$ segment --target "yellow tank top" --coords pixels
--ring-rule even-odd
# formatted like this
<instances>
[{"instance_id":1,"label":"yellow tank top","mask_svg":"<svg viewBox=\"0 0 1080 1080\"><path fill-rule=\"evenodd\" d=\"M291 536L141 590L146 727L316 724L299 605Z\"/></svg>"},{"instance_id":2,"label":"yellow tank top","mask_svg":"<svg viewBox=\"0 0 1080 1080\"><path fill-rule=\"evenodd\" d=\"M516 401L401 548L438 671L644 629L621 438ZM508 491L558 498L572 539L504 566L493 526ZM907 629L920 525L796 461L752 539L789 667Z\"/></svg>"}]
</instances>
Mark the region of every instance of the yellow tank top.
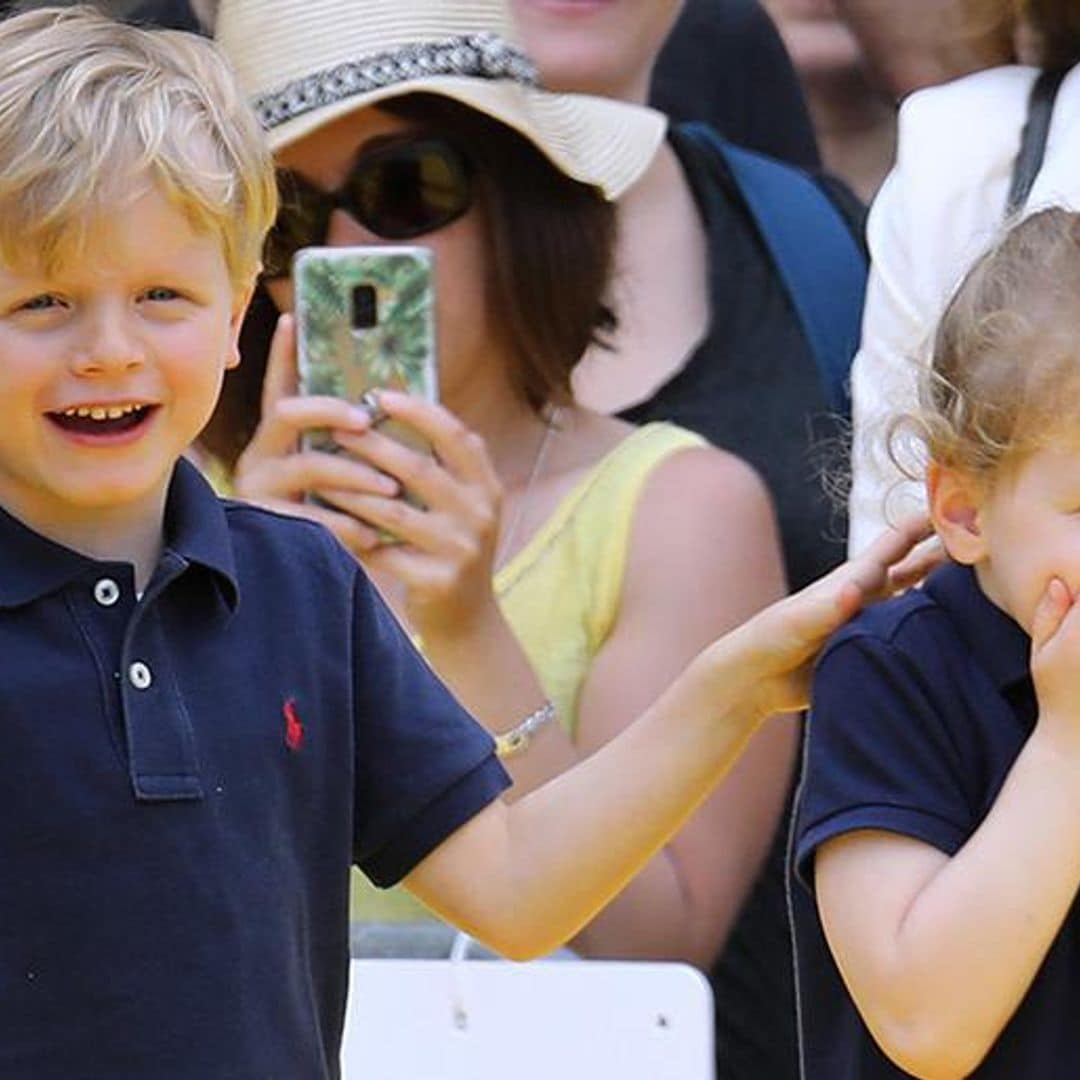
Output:
<instances>
[{"instance_id":1,"label":"yellow tank top","mask_svg":"<svg viewBox=\"0 0 1080 1080\"><path fill-rule=\"evenodd\" d=\"M675 452L707 444L700 436L667 423L652 423L632 431L581 479L517 555L495 574L493 585L499 605L571 739L576 736L578 695L593 659L609 635L617 617L635 507L645 485L656 468ZM354 921L407 921L434 917L404 889L378 890L354 870L351 911Z\"/></svg>"}]
</instances>

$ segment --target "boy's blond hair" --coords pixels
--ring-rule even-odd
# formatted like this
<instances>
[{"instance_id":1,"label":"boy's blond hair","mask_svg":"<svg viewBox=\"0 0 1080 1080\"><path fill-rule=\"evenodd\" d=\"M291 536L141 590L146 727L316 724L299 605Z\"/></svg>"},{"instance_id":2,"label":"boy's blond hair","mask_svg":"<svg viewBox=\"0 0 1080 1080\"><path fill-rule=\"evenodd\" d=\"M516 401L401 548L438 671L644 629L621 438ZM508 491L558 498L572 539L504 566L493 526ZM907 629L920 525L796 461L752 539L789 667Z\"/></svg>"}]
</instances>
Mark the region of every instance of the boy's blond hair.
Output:
<instances>
[{"instance_id":1,"label":"boy's blond hair","mask_svg":"<svg viewBox=\"0 0 1080 1080\"><path fill-rule=\"evenodd\" d=\"M263 240L277 210L273 163L257 121L235 85L226 63L210 42L187 33L143 29L118 23L89 7L47 7L0 21L0 257L11 265L40 264L49 269L80 252L88 224L102 210L121 210L149 176L169 201L183 211L196 230L219 234L233 287L244 288L259 270Z\"/></svg>"}]
</instances>

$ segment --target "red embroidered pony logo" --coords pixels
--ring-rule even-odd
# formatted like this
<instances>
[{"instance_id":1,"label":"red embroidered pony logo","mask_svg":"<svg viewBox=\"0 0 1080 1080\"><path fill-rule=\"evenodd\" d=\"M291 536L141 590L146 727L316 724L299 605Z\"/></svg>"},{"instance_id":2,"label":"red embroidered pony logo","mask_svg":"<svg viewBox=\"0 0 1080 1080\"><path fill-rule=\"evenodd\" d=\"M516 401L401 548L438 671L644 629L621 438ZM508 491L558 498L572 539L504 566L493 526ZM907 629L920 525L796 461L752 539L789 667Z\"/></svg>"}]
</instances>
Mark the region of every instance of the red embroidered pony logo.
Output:
<instances>
[{"instance_id":1,"label":"red embroidered pony logo","mask_svg":"<svg viewBox=\"0 0 1080 1080\"><path fill-rule=\"evenodd\" d=\"M290 751L296 752L301 749L304 739L304 727L298 713L293 699L287 699L282 707L285 720L285 743Z\"/></svg>"}]
</instances>

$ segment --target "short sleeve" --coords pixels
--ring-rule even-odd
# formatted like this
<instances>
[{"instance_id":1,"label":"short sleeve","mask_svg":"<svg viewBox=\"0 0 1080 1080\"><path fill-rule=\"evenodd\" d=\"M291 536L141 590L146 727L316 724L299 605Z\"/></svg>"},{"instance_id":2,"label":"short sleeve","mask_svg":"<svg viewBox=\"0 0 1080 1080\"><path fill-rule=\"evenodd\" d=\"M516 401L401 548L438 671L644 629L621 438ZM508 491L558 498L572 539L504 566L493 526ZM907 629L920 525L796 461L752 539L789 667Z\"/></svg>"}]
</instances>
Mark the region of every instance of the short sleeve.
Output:
<instances>
[{"instance_id":1,"label":"short sleeve","mask_svg":"<svg viewBox=\"0 0 1080 1080\"><path fill-rule=\"evenodd\" d=\"M355 716L355 800L354 861L377 886L392 886L458 828L496 798L511 782L495 755L493 738L464 710L423 659L362 572L356 581L353 649Z\"/></svg>"},{"instance_id":2,"label":"short sleeve","mask_svg":"<svg viewBox=\"0 0 1080 1080\"><path fill-rule=\"evenodd\" d=\"M950 855L956 852L976 826L972 805L959 779L965 775L960 746L949 726L949 710L942 708L911 658L892 643L868 635L843 639L822 658L815 675L795 833L795 868L804 883L812 880L812 858L819 845L834 837L861 829L885 830L916 838Z\"/></svg>"}]
</instances>

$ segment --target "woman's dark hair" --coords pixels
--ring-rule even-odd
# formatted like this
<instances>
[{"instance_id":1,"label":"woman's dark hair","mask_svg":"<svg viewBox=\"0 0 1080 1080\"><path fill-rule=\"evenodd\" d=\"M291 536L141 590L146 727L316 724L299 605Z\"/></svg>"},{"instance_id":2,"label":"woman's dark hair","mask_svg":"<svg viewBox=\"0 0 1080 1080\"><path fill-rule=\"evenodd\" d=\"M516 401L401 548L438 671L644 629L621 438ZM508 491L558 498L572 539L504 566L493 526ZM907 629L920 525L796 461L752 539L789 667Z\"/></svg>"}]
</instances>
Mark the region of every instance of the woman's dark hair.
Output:
<instances>
[{"instance_id":1,"label":"woman's dark hair","mask_svg":"<svg viewBox=\"0 0 1080 1080\"><path fill-rule=\"evenodd\" d=\"M469 161L481 223L486 272L484 291L491 318L513 363L512 382L522 400L537 412L548 403L569 400L571 372L587 348L615 326L615 317L605 301L612 266L616 226L614 208L593 188L568 178L525 138L484 114L441 96L417 93L378 104L379 108L458 145ZM204 446L231 468L258 424L260 389L276 312L265 293L259 290L241 336L242 365L228 375L219 405L201 440Z\"/></svg>"},{"instance_id":2,"label":"woman's dark hair","mask_svg":"<svg viewBox=\"0 0 1080 1080\"><path fill-rule=\"evenodd\" d=\"M1075 0L1022 0L1023 12L1038 36L1039 62L1043 68L1058 69L1070 67L1080 61L1080 7Z\"/></svg>"}]
</instances>

